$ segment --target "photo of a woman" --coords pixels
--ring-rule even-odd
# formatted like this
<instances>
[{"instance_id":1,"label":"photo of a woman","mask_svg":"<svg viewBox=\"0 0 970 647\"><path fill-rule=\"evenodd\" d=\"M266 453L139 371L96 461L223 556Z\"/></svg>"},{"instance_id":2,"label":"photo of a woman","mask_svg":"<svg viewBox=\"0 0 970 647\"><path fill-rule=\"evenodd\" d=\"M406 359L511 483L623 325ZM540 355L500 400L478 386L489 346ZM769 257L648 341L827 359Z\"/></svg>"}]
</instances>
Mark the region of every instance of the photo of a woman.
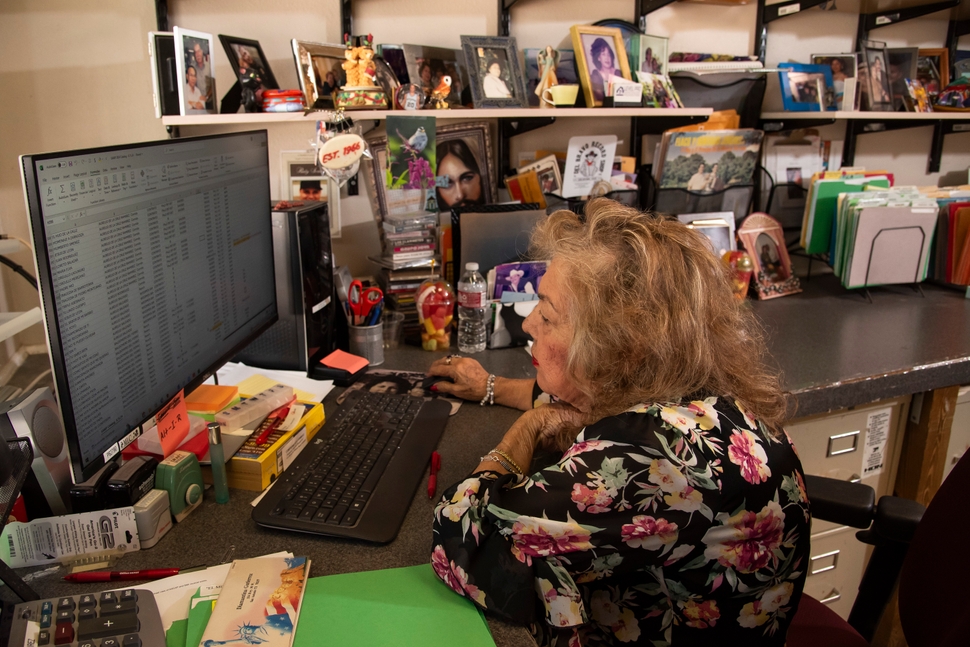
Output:
<instances>
[{"instance_id":1,"label":"photo of a woman","mask_svg":"<svg viewBox=\"0 0 970 647\"><path fill-rule=\"evenodd\" d=\"M436 187L439 211L449 211L452 207L485 204L486 200L482 184L481 167L465 140L457 139L438 143L436 151L437 167L437 176L447 178L447 187Z\"/></svg>"},{"instance_id":2,"label":"photo of a woman","mask_svg":"<svg viewBox=\"0 0 970 647\"><path fill-rule=\"evenodd\" d=\"M484 96L488 98L513 98L513 92L509 89L508 76L508 60L505 50L478 48L479 66L482 72L481 76Z\"/></svg>"},{"instance_id":3,"label":"photo of a woman","mask_svg":"<svg viewBox=\"0 0 970 647\"><path fill-rule=\"evenodd\" d=\"M590 81L593 98L597 105L601 105L607 93L609 80L613 75L621 75L616 65L616 55L610 43L604 37L595 37L590 45L587 59L590 63ZM584 35L584 41L590 37Z\"/></svg>"},{"instance_id":4,"label":"photo of a woman","mask_svg":"<svg viewBox=\"0 0 970 647\"><path fill-rule=\"evenodd\" d=\"M574 25L570 28L571 38L576 54L583 94L587 107L602 107L607 96L611 96L610 87L612 76L632 81L631 71L628 62L623 33L619 28L582 25ZM638 58L634 63L639 74L639 57L641 52L638 48L634 54Z\"/></svg>"}]
</instances>

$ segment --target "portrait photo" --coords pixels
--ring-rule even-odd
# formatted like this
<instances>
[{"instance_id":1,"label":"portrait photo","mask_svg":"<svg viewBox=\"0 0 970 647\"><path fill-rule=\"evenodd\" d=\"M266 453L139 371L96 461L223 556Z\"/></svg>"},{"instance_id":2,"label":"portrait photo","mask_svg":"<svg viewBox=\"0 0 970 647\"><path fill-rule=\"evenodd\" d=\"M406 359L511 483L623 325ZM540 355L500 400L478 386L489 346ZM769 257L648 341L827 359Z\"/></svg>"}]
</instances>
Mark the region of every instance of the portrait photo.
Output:
<instances>
[{"instance_id":1,"label":"portrait photo","mask_svg":"<svg viewBox=\"0 0 970 647\"><path fill-rule=\"evenodd\" d=\"M443 86L443 77L448 76L452 81L445 101L451 106L461 105L461 95L469 76L464 63L461 50L405 44L401 46L404 54L408 75L408 82L419 85L428 96L436 89ZM405 82L401 76L397 75L401 83ZM395 65L388 59L393 70Z\"/></svg>"},{"instance_id":2,"label":"portrait photo","mask_svg":"<svg viewBox=\"0 0 970 647\"><path fill-rule=\"evenodd\" d=\"M395 97L395 101L397 109L413 111L423 109L427 101L427 97L423 90L417 85L412 83L406 83L398 88Z\"/></svg>"},{"instance_id":3,"label":"portrait photo","mask_svg":"<svg viewBox=\"0 0 970 647\"><path fill-rule=\"evenodd\" d=\"M291 42L299 78L300 89L304 92L305 106L320 109L333 108L333 93L346 83L345 72L342 67L345 49L342 45L307 42L294 39Z\"/></svg>"},{"instance_id":4,"label":"portrait photo","mask_svg":"<svg viewBox=\"0 0 970 647\"><path fill-rule=\"evenodd\" d=\"M624 46L622 33L618 28L599 27L584 25L575 25L570 28L573 45L576 52L581 81L587 106L594 107L602 106L605 98L608 97L610 78L616 76L632 81L631 74Z\"/></svg>"},{"instance_id":5,"label":"portrait photo","mask_svg":"<svg viewBox=\"0 0 970 647\"><path fill-rule=\"evenodd\" d=\"M524 78L519 65L518 52L515 39L510 37L493 37L461 36L462 49L470 76L472 100L475 108L502 107L527 107L527 103Z\"/></svg>"},{"instance_id":6,"label":"portrait photo","mask_svg":"<svg viewBox=\"0 0 970 647\"><path fill-rule=\"evenodd\" d=\"M174 33L176 56L176 69L179 81L177 85L179 95L180 115L188 115L213 114L217 112L217 104L213 68L213 39L211 34L187 30L176 27Z\"/></svg>"},{"instance_id":7,"label":"portrait photo","mask_svg":"<svg viewBox=\"0 0 970 647\"><path fill-rule=\"evenodd\" d=\"M852 106L844 107L843 101L845 90L845 83L847 79L855 78L857 74L857 54L819 54L810 56L813 64L827 66L830 70L835 103L838 110L851 110Z\"/></svg>"},{"instance_id":8,"label":"portrait photo","mask_svg":"<svg viewBox=\"0 0 970 647\"><path fill-rule=\"evenodd\" d=\"M755 283L755 292L760 299L767 299L794 293L801 291L799 279L792 274L790 258L787 251L782 226L778 221L764 213L754 213L745 218L738 230L738 238L752 260Z\"/></svg>"},{"instance_id":9,"label":"portrait photo","mask_svg":"<svg viewBox=\"0 0 970 647\"><path fill-rule=\"evenodd\" d=\"M663 37L640 34L634 34L631 38L631 46L637 49L632 53L636 56L630 62L633 69L642 73L651 74L668 75L668 39Z\"/></svg>"},{"instance_id":10,"label":"portrait photo","mask_svg":"<svg viewBox=\"0 0 970 647\"><path fill-rule=\"evenodd\" d=\"M888 57L885 43L878 41L862 41L859 46L863 49L866 65L868 109L875 111L893 111L893 97L889 80Z\"/></svg>"},{"instance_id":11,"label":"portrait photo","mask_svg":"<svg viewBox=\"0 0 970 647\"><path fill-rule=\"evenodd\" d=\"M328 212L331 238L341 238L340 204L338 200L330 201L328 178L323 173L323 168L318 164L317 155L313 150L285 150L280 152L280 198L284 200L299 201L316 201L329 202Z\"/></svg>"}]
</instances>

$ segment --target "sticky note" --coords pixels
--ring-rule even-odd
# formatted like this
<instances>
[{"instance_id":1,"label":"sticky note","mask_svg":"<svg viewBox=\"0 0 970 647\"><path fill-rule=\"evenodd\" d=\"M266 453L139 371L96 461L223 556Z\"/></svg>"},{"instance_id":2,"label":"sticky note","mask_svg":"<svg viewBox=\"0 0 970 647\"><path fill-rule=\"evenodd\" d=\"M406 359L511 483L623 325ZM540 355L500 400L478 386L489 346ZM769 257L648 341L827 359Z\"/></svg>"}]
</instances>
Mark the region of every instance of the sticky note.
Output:
<instances>
[{"instance_id":1,"label":"sticky note","mask_svg":"<svg viewBox=\"0 0 970 647\"><path fill-rule=\"evenodd\" d=\"M238 388L234 386L202 384L185 397L186 407L191 411L214 413L220 411L236 398L238 394Z\"/></svg>"},{"instance_id":2,"label":"sticky note","mask_svg":"<svg viewBox=\"0 0 970 647\"><path fill-rule=\"evenodd\" d=\"M184 397L184 393L181 389L176 396L160 410L156 417L159 436L163 452L166 457L175 451L187 435L190 429L190 423Z\"/></svg>"},{"instance_id":3,"label":"sticky note","mask_svg":"<svg viewBox=\"0 0 970 647\"><path fill-rule=\"evenodd\" d=\"M352 374L356 373L360 370L368 366L368 361L366 358L351 354L338 349L319 361L324 365L332 368L345 370Z\"/></svg>"}]
</instances>

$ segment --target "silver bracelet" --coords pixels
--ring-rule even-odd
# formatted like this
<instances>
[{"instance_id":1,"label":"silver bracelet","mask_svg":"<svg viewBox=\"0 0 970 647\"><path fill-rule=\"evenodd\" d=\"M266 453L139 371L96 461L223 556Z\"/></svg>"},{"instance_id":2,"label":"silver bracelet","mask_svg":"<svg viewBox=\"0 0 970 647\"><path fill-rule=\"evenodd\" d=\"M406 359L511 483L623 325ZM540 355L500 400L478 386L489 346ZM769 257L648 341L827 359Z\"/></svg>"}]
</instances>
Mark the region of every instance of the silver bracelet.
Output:
<instances>
[{"instance_id":1,"label":"silver bracelet","mask_svg":"<svg viewBox=\"0 0 970 647\"><path fill-rule=\"evenodd\" d=\"M486 394L480 402L480 406L484 406L485 404L494 405L494 385L496 377L494 374L490 374L487 379L486 390Z\"/></svg>"},{"instance_id":2,"label":"silver bracelet","mask_svg":"<svg viewBox=\"0 0 970 647\"><path fill-rule=\"evenodd\" d=\"M510 473L521 476L522 472L518 470L500 455L490 452L480 458L480 462L483 462L487 460L497 463Z\"/></svg>"}]
</instances>

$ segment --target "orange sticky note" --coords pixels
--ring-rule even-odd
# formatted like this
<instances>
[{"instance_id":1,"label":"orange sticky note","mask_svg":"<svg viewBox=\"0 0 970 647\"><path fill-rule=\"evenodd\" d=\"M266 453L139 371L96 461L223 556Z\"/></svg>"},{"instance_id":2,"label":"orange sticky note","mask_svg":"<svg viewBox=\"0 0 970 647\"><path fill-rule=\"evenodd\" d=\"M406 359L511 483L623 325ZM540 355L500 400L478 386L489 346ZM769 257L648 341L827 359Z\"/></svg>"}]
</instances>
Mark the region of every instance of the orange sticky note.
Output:
<instances>
[{"instance_id":1,"label":"orange sticky note","mask_svg":"<svg viewBox=\"0 0 970 647\"><path fill-rule=\"evenodd\" d=\"M184 397L184 392L180 390L174 398L162 408L156 416L157 427L163 452L165 457L173 453L188 434L190 427L187 408Z\"/></svg>"},{"instance_id":2,"label":"orange sticky note","mask_svg":"<svg viewBox=\"0 0 970 647\"><path fill-rule=\"evenodd\" d=\"M357 372L368 365L368 359L348 353L338 349L319 361L324 365L332 368L345 370L352 374Z\"/></svg>"}]
</instances>

